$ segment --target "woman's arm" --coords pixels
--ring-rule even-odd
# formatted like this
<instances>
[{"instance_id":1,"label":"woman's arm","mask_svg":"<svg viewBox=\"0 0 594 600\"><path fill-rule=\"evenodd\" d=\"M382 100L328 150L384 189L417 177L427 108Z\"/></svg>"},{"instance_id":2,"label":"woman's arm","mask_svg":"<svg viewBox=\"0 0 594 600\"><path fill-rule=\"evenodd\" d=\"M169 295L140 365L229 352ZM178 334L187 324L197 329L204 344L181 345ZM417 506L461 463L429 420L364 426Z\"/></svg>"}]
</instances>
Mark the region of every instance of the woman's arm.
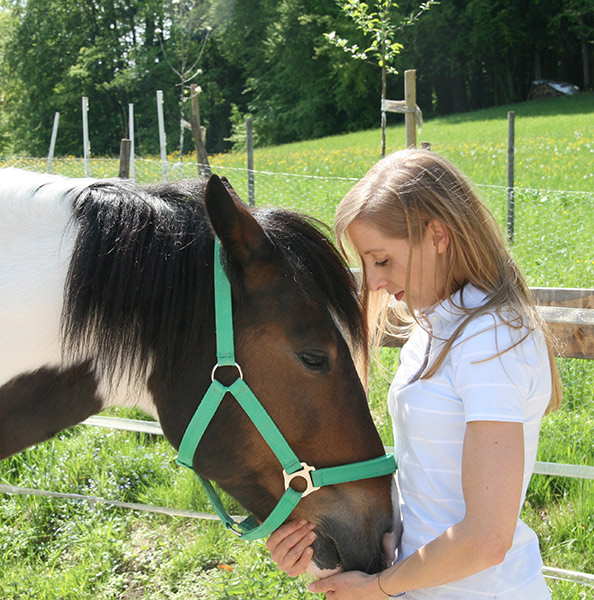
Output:
<instances>
[{"instance_id":1,"label":"woman's arm","mask_svg":"<svg viewBox=\"0 0 594 600\"><path fill-rule=\"evenodd\" d=\"M406 559L383 572L379 576L350 573L338 574L310 584L310 590L318 593L334 591L336 600L349 600L364 596L370 600L385 598L385 592L393 595L410 590L440 585L464 578L501 562L511 546L519 514L523 483L524 461L523 424L491 421L478 421L468 423L464 439L462 481L466 510L465 518Z\"/></svg>"}]
</instances>

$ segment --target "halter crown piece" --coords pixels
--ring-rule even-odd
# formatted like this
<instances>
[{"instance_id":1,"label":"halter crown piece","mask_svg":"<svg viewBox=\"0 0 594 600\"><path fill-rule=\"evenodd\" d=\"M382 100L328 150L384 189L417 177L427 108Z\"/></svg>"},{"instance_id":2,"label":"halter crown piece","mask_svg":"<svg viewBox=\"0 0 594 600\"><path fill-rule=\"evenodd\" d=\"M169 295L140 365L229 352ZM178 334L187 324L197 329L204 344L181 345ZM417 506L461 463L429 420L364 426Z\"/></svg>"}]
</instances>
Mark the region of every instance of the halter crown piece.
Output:
<instances>
[{"instance_id":1,"label":"halter crown piece","mask_svg":"<svg viewBox=\"0 0 594 600\"><path fill-rule=\"evenodd\" d=\"M391 474L396 470L394 455L388 454L369 460L340 466L317 469L302 462L298 459L273 421L244 380L242 370L235 360L230 283L221 263L221 243L215 237L214 268L215 312L217 353L217 362L212 370L211 383L183 435L176 462L181 465L193 470L193 458L200 440L226 394L231 394L239 403L277 457L283 469L285 491L276 506L261 524L252 515L238 522L228 514L211 482L197 475L205 490L211 504L221 520L230 530L247 540L259 539L270 534L285 522L302 497L314 492L323 486L331 485ZM239 377L229 386L224 385L215 378L217 369L224 366L236 367ZM298 477L306 481L306 491L300 492L290 487L291 480Z\"/></svg>"}]
</instances>

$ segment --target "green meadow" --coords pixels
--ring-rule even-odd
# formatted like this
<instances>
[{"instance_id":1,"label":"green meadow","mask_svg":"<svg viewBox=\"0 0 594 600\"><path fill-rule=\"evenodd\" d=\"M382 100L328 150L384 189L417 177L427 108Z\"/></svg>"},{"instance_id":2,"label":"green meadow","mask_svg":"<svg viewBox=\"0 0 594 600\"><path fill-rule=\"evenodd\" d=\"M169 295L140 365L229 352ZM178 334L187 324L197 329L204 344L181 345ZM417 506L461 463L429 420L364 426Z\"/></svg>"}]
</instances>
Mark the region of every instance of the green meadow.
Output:
<instances>
[{"instance_id":1,"label":"green meadow","mask_svg":"<svg viewBox=\"0 0 594 600\"><path fill-rule=\"evenodd\" d=\"M266 599L311 600L316 597L306 592L307 578L289 579L276 569L261 542L243 543L216 522L146 513L77 500L0 494L0 599L5 600L112 600ZM524 270L530 285L554 287L594 287L594 188L594 94L583 94L573 97L520 104L426 121L418 139L456 163L471 179L504 228L506 220L507 111L515 111L515 225L512 252ZM194 475L174 465L175 453L162 437L78 426L0 463L0 483L195 511L212 512ZM335 204L380 156L380 129L254 151L256 205L280 205L311 213L331 225ZM594 481L535 475L521 515L539 534L545 565L594 574ZM544 419L539 454L541 461L594 465L594 361L559 359L565 390L564 407ZM373 417L387 446L393 441L385 397L399 351L385 348L380 354L381 368L374 368L369 397ZM247 201L246 157L243 151L211 157L212 170L226 176ZM592 588L548 580L555 600L591 598ZM136 160L136 179L142 183L161 179L161 163L155 157ZM196 176L195 157L169 157L168 178ZM405 146L402 117L390 116L387 137L389 152ZM119 166L114 158L93 158L90 166L93 177L116 177ZM84 176L83 161L76 158L55 158L52 171L73 176ZM44 159L0 158L0 165L45 170ZM139 413L118 411L118 415L142 417ZM229 498L232 513L242 510Z\"/></svg>"}]
</instances>

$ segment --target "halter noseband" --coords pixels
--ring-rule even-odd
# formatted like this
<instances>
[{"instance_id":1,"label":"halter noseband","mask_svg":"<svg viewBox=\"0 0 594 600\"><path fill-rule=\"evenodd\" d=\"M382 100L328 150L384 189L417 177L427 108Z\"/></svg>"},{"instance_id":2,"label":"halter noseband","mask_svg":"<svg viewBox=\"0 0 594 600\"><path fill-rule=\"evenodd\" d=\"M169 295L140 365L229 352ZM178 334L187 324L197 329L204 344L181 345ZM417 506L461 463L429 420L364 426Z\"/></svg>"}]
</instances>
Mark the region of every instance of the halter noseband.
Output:
<instances>
[{"instance_id":1,"label":"halter noseband","mask_svg":"<svg viewBox=\"0 0 594 600\"><path fill-rule=\"evenodd\" d=\"M392 474L396 468L395 457L389 453L373 459L340 466L317 469L299 460L273 421L244 380L241 368L235 361L230 283L221 264L220 240L215 238L214 266L215 314L216 328L217 362L212 370L211 383L190 422L183 436L176 461L180 465L193 469L193 458L201 438L226 394L230 393L239 403L277 457L283 468L285 491L276 506L261 524L252 516L237 522L229 515L223 506L220 498L209 480L204 479L196 473L205 490L211 504L221 520L227 527L246 540L254 540L267 536L283 524L302 498L324 486ZM239 376L231 385L225 386L215 378L217 368L226 366L235 367ZM298 477L306 481L306 491L300 492L290 487L291 480Z\"/></svg>"}]
</instances>

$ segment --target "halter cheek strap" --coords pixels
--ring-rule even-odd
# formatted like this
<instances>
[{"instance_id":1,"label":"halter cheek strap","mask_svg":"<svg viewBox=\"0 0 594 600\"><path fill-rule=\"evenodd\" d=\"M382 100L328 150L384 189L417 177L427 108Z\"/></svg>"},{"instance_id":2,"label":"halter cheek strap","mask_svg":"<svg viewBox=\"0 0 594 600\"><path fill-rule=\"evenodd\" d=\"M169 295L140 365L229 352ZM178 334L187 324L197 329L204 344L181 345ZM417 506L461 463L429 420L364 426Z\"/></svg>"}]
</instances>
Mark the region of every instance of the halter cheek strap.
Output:
<instances>
[{"instance_id":1,"label":"halter cheek strap","mask_svg":"<svg viewBox=\"0 0 594 600\"><path fill-rule=\"evenodd\" d=\"M226 526L246 540L254 540L267 536L275 530L286 520L302 498L324 486L392 474L396 468L395 458L389 454L370 460L340 466L317 469L299 460L273 421L244 380L241 368L235 361L230 283L221 264L220 241L216 238L214 260L216 341L217 345L217 362L212 370L211 383L190 422L182 439L176 461L180 465L193 469L193 459L199 443L227 392L236 399L276 456L283 468L285 491L268 517L260 524L252 515L241 521L235 521L226 511L219 496L210 482L197 474L215 511ZM231 385L224 385L216 379L216 370L223 366L236 368L239 376ZM301 493L289 486L294 478L303 478L307 488Z\"/></svg>"}]
</instances>

